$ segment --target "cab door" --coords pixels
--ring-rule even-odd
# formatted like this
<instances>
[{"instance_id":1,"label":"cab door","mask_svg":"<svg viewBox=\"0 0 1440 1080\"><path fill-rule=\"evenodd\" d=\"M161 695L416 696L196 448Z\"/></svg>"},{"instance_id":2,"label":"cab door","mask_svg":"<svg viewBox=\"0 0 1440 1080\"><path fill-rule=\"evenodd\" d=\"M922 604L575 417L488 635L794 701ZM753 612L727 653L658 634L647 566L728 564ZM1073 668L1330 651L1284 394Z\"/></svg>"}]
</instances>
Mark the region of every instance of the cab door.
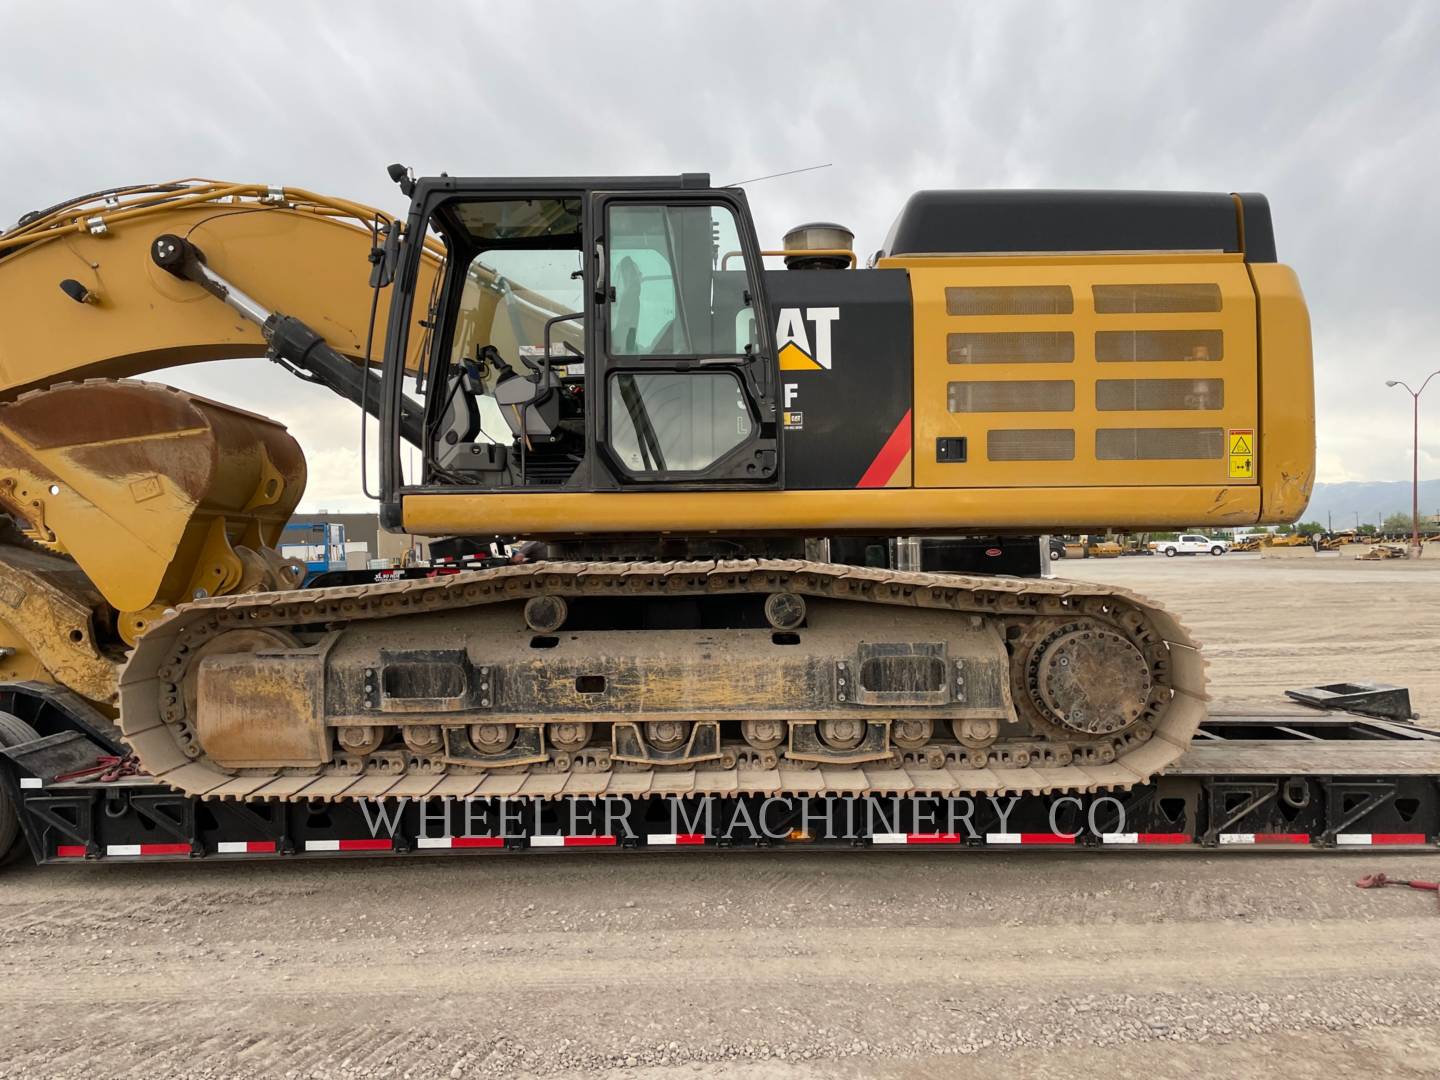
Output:
<instances>
[{"instance_id":1,"label":"cab door","mask_svg":"<svg viewBox=\"0 0 1440 1080\"><path fill-rule=\"evenodd\" d=\"M614 486L778 488L782 474L776 417L778 377L770 318L764 296L760 257L747 205L740 193L709 190L595 194L590 218L596 287L589 326L595 449Z\"/></svg>"}]
</instances>

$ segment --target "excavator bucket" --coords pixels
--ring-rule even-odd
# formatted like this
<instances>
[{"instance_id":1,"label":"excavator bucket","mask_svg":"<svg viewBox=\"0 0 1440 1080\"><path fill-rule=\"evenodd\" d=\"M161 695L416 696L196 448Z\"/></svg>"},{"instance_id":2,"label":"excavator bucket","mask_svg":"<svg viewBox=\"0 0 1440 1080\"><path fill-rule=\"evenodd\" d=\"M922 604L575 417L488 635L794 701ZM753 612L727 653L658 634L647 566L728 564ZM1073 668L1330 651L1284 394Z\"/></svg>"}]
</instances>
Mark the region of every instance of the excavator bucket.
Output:
<instances>
[{"instance_id":1,"label":"excavator bucket","mask_svg":"<svg viewBox=\"0 0 1440 1080\"><path fill-rule=\"evenodd\" d=\"M120 634L131 643L164 608L200 597L299 585L304 566L281 559L273 548L305 488L304 453L283 426L272 420L159 384L97 379L30 393L0 408L0 506L22 521L27 535L39 545L72 557L119 615Z\"/></svg>"},{"instance_id":2,"label":"excavator bucket","mask_svg":"<svg viewBox=\"0 0 1440 1080\"><path fill-rule=\"evenodd\" d=\"M0 682L13 683L30 681L55 682L100 705L111 705L116 698L118 673L124 654L114 647L107 606L83 572L72 561L31 548L5 524L0 524Z\"/></svg>"}]
</instances>

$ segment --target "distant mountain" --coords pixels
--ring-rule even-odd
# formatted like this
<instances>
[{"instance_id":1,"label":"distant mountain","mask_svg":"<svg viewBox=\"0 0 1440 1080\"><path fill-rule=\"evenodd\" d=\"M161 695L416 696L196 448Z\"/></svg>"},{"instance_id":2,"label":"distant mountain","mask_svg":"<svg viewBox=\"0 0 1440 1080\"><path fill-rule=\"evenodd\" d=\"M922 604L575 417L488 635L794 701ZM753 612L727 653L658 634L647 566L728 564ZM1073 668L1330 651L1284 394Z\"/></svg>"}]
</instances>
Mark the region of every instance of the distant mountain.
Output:
<instances>
[{"instance_id":1,"label":"distant mountain","mask_svg":"<svg viewBox=\"0 0 1440 1080\"><path fill-rule=\"evenodd\" d=\"M1332 522L1335 530L1355 527L1357 513L1360 521L1378 525L1385 516L1396 513L1411 513L1412 485L1410 480L1399 481L1361 481L1334 483L1316 482L1309 506L1302 517L1303 521L1315 521L1327 526ZM1440 479L1422 479L1419 486L1419 511L1422 519L1440 513Z\"/></svg>"}]
</instances>

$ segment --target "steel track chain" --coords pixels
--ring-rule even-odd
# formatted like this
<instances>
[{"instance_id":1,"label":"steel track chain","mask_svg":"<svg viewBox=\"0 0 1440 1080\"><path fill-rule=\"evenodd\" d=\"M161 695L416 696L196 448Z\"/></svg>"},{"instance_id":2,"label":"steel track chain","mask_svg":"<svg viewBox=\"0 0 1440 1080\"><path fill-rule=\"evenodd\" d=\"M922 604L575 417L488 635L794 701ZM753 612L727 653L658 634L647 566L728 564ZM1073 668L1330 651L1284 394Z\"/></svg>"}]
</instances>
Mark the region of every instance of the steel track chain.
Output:
<instances>
[{"instance_id":1,"label":"steel track chain","mask_svg":"<svg viewBox=\"0 0 1440 1080\"><path fill-rule=\"evenodd\" d=\"M180 693L188 659L208 638L228 630L322 624L333 630L353 622L517 600L544 593L599 597L785 591L832 599L946 610L960 614L1023 622L1045 618L1091 617L1116 628L1136 646L1149 664L1153 682L1149 703L1134 727L1108 739L1064 744L1066 732L1042 715L1022 692L1013 696L1023 719L1056 741L1031 759L1032 742L976 771L975 790L995 788L991 774L1044 774L1044 790L1123 788L1141 782L1178 758L1204 716L1204 673L1193 642L1179 621L1130 590L1074 582L915 573L792 560L619 563L533 563L455 574L428 580L209 598L187 604L153 623L132 654L121 677L121 725L130 741L154 730L156 716L185 757L155 773L193 795L228 787L235 774L204 763ZM947 763L965 764L966 747L943 742ZM1003 790L1038 787L1035 775L1001 784ZM274 770L272 777L288 776L296 770Z\"/></svg>"}]
</instances>

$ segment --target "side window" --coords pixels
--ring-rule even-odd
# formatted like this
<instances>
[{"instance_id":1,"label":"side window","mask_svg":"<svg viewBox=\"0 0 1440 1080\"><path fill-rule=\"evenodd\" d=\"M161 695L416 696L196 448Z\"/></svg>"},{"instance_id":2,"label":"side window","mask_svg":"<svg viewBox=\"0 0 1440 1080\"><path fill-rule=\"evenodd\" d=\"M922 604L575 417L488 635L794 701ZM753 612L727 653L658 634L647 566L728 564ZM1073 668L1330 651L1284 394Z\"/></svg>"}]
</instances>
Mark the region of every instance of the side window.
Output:
<instances>
[{"instance_id":1,"label":"side window","mask_svg":"<svg viewBox=\"0 0 1440 1080\"><path fill-rule=\"evenodd\" d=\"M454 254L447 276L433 291L444 298L444 323L437 332L434 371L427 380L425 483L509 487L558 484L567 481L584 457L586 436L582 259L582 196L535 197L502 195L495 197L458 198L442 203L433 216L434 226Z\"/></svg>"},{"instance_id":2,"label":"side window","mask_svg":"<svg viewBox=\"0 0 1440 1080\"><path fill-rule=\"evenodd\" d=\"M737 377L729 371L681 372L615 372L609 379L610 446L623 465L633 473L660 472L690 472L704 469L749 438L754 426Z\"/></svg>"},{"instance_id":3,"label":"side window","mask_svg":"<svg viewBox=\"0 0 1440 1080\"><path fill-rule=\"evenodd\" d=\"M619 204L609 209L606 236L609 263L608 278L612 294L609 306L609 351L611 356L740 356L753 347L754 319L748 317L747 276L735 216L728 207L696 205L675 206Z\"/></svg>"},{"instance_id":4,"label":"side window","mask_svg":"<svg viewBox=\"0 0 1440 1080\"><path fill-rule=\"evenodd\" d=\"M522 355L537 357L543 355L543 334L545 321L555 316L580 310L584 293L577 276L582 261L577 248L536 248L484 249L470 261L453 337L451 363L475 356L479 345L494 344L508 361L515 362ZM569 341L578 347L583 340L583 322L557 324L552 337L552 349L557 342Z\"/></svg>"}]
</instances>

